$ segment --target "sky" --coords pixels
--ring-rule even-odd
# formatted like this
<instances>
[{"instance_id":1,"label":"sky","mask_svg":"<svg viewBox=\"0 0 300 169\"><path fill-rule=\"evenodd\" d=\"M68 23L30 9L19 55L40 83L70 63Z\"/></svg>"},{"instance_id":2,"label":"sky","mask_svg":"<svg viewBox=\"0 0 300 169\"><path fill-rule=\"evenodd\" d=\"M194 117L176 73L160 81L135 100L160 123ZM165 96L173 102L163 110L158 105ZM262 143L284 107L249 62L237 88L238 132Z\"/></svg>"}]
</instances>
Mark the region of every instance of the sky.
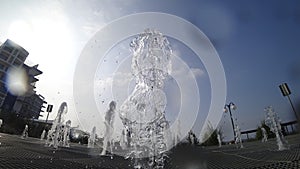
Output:
<instances>
[{"instance_id":1,"label":"sky","mask_svg":"<svg viewBox=\"0 0 300 169\"><path fill-rule=\"evenodd\" d=\"M233 102L238 108L232 112L236 119L237 117L241 130L255 129L265 117L263 109L271 104L283 122L294 120L294 115L287 99L282 96L278 87L281 83L287 82L292 92L291 98L295 105L300 105L300 82L299 78L300 72L300 52L299 48L300 40L300 2L295 0L287 1L236 1L230 0L226 1L200 1L196 0L180 1L162 0L145 1L131 0L125 1L117 0L113 1L105 0L99 1L95 0L87 1L64 0L60 1L44 1L32 0L26 1L2 0L0 7L0 41L3 42L7 39L11 39L25 48L30 53L25 63L32 64L39 64L39 69L43 71L36 86L37 93L42 94L48 103L54 105L54 112L50 113L50 118L54 118L60 103L66 101L69 107L69 112L66 118L72 119L73 126L80 125L80 115L75 106L73 95L73 81L78 59L85 46L96 33L108 24L121 17L142 12L160 12L175 15L184 19L195 25L199 29L208 37L217 51L225 71L227 87L226 103ZM199 134L202 122L210 102L209 77L201 61L194 62L194 54L181 43L171 39L180 52L184 51L187 57L184 57L189 66L194 67L198 76L197 81L201 95L200 109L202 113L198 116L194 129ZM230 119L228 114L223 113L220 125L224 133L225 139L230 139L232 134ZM297 111L300 111L300 107L296 106ZM114 50L120 50L122 46Z\"/></svg>"}]
</instances>

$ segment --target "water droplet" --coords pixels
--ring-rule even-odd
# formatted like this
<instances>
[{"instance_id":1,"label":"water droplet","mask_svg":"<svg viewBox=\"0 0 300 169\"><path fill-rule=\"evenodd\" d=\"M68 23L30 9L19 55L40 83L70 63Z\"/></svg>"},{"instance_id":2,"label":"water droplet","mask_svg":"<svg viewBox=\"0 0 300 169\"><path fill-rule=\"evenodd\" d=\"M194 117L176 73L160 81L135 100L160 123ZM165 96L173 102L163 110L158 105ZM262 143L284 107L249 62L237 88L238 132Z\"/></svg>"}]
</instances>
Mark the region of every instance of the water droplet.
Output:
<instances>
[{"instance_id":1,"label":"water droplet","mask_svg":"<svg viewBox=\"0 0 300 169\"><path fill-rule=\"evenodd\" d=\"M166 144L167 140L164 139L166 135L163 130L167 129L168 123L166 119L162 115L164 114L164 110L160 110L161 105L166 105L166 98L164 93L160 90L162 87L165 79L167 78L168 72L172 72L169 67L171 63L170 54L171 56L171 50L167 41L162 41L166 38L162 34L156 31L147 30L130 43L130 47L133 49L132 68L133 75L137 78L136 83L137 86L148 86L147 91L138 90L130 96L129 100L124 102L120 109L123 114L121 118L123 122L124 127L130 130L130 136L132 139L129 146L137 145L139 146L140 142L135 140L146 140L148 144L143 152L145 155L151 153L163 153L166 149ZM142 156L139 152L132 150L131 152L134 158ZM156 135L157 139L151 139L150 134L152 135L151 128ZM137 122L144 124L142 128L137 129ZM159 156L156 161L160 162L164 160L163 156ZM149 57L145 57L145 54L140 54L147 49ZM142 164L135 164L133 168L141 168ZM147 115L142 113L147 112ZM149 125L149 130L147 127Z\"/></svg>"}]
</instances>

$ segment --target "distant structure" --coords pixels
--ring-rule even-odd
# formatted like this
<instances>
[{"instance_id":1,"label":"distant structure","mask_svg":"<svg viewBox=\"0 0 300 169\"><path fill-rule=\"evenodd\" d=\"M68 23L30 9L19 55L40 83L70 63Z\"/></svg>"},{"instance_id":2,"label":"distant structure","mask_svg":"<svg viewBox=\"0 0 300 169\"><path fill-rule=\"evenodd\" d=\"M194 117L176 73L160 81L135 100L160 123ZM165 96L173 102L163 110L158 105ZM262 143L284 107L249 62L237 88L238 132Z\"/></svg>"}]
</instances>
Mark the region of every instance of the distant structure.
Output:
<instances>
[{"instance_id":1,"label":"distant structure","mask_svg":"<svg viewBox=\"0 0 300 169\"><path fill-rule=\"evenodd\" d=\"M1 110L6 114L12 112L16 113L18 116L23 118L38 119L42 110L44 104L47 103L42 95L36 93L35 88L35 83L39 80L35 77L44 73L38 69L38 65L32 66L27 66L24 62L29 53L23 48L17 44L12 41L8 39L0 47L0 102ZM6 87L6 78L9 68L22 68L27 76L27 90L25 94L20 96L17 96L9 92Z\"/></svg>"}]
</instances>

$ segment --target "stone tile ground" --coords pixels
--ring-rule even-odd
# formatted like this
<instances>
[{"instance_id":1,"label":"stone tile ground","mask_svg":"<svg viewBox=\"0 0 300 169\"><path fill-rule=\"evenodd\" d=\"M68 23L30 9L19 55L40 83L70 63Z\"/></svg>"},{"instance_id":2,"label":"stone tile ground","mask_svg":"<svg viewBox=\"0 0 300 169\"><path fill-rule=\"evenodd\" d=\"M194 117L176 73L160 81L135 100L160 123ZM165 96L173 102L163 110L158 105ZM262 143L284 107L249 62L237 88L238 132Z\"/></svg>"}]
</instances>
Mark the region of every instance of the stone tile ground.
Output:
<instances>
[{"instance_id":1,"label":"stone tile ground","mask_svg":"<svg viewBox=\"0 0 300 169\"><path fill-rule=\"evenodd\" d=\"M270 139L267 143L255 142L250 142L244 143L244 149L236 149L234 145L227 145L220 148L215 146L209 147L202 147L198 146L194 147L190 146L179 146L173 149L169 153L169 159L167 159L166 168L175 169L199 169L203 168L222 169L261 169L265 168L267 169L282 168L295 169L300 168L300 135L292 135L287 137L289 144L289 150L277 151L276 143L274 139ZM84 146L76 144L72 144L70 148L63 148L55 149L44 146L44 141L34 138L30 138L23 140L18 136L0 133L0 168L7 169L13 169L17 168L32 169L52 168L73 169L95 168L104 169L123 169L132 168L132 161L124 159L123 157L117 156L99 156L97 152L101 153L100 149L89 149Z\"/></svg>"}]
</instances>

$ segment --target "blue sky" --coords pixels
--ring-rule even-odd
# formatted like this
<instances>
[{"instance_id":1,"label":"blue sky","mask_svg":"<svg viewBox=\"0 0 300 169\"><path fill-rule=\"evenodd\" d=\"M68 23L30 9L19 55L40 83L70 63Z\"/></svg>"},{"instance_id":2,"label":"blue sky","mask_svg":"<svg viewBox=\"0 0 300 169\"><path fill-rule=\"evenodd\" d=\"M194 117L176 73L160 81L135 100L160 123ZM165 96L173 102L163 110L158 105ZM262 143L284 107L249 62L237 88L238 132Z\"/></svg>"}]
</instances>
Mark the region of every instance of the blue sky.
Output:
<instances>
[{"instance_id":1,"label":"blue sky","mask_svg":"<svg viewBox=\"0 0 300 169\"><path fill-rule=\"evenodd\" d=\"M172 14L183 18L195 25L207 35L215 47L223 64L227 82L227 103L234 102L238 108L233 114L237 118L242 130L255 128L264 117L263 109L270 105L274 107L283 121L293 120L294 116L287 99L282 96L278 87L282 82L287 82L292 92L291 97L295 104L300 102L300 78L300 51L299 47L300 41L300 2L295 0L287 1L262 1L258 0L254 1L182 1L161 0L145 1L130 0L126 1L117 0L113 1L73 1L69 0L63 1L8 1L1 1L0 12L0 41L10 38L18 43L28 50L30 54L28 58L29 62L41 64L39 68L44 72L37 84L37 91L46 97L47 101L57 108L59 103L66 100L70 106L70 112L75 111L72 95L72 82L77 60L85 44L102 27L115 19L130 14L142 12L162 12ZM225 114L221 121L227 140L232 134L229 116ZM70 113L69 118L76 118L74 114ZM299 105L296 110L300 111Z\"/></svg>"}]
</instances>

